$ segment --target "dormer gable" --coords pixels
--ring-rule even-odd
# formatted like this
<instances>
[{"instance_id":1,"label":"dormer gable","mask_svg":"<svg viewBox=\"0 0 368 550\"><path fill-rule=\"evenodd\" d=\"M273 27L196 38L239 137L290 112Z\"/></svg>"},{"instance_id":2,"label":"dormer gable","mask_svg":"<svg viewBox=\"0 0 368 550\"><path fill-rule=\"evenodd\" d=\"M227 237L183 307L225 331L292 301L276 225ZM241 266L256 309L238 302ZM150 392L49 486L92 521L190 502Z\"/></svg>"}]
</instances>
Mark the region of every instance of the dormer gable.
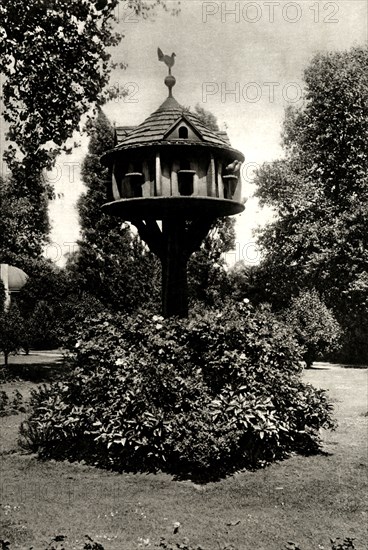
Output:
<instances>
[{"instance_id":1,"label":"dormer gable","mask_svg":"<svg viewBox=\"0 0 368 550\"><path fill-rule=\"evenodd\" d=\"M184 140L195 141L204 141L204 140L199 130L183 115L165 132L164 139L170 141Z\"/></svg>"}]
</instances>

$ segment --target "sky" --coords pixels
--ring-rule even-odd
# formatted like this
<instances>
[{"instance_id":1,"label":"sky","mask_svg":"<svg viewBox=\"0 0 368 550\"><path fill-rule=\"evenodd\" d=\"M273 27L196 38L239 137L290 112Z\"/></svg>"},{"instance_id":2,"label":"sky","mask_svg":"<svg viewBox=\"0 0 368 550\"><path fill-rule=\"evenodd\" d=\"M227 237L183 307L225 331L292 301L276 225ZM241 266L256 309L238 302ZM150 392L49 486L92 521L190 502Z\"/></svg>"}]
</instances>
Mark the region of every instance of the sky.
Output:
<instances>
[{"instance_id":1,"label":"sky","mask_svg":"<svg viewBox=\"0 0 368 550\"><path fill-rule=\"evenodd\" d=\"M280 141L285 107L290 104L303 105L303 71L316 53L345 49L365 43L368 37L368 5L366 0L231 1L213 1L181 0L181 14L175 18L159 9L154 20L146 21L134 14L126 1L121 1L116 11L118 31L125 35L120 45L111 50L113 61L127 63L127 70L116 69L112 72L111 84L129 92L127 97L108 103L103 109L111 122L117 125L138 125L163 102L168 93L163 81L167 72L166 66L157 59L157 46L166 54L177 53L173 74L177 81L172 93L181 105L193 107L198 104L214 113L221 129L227 129L232 146L244 153L245 159L242 171L243 196L247 199L245 211L236 220L236 248L227 258L230 264L242 259L249 263L257 262L259 258L254 243L253 230L271 218L271 211L260 209L253 195L252 175L255 168L264 162L269 162L282 156ZM87 150L87 139L80 137L81 146L67 157L60 157L54 171L49 174L49 180L54 183L57 197L49 207L52 224L51 244L45 255L62 264L64 254L72 250L78 237L78 218L75 206L78 197L84 188L80 178L80 167ZM174 7L176 2L168 1L168 7Z\"/></svg>"}]
</instances>

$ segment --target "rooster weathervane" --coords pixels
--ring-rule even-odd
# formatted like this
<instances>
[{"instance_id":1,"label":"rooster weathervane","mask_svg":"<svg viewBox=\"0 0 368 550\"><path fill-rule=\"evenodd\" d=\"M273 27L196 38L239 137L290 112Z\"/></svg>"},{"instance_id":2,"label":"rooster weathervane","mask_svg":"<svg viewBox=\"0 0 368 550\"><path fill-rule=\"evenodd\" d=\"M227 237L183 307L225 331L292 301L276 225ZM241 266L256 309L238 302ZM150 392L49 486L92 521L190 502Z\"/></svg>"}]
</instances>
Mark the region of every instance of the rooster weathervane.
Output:
<instances>
[{"instance_id":1,"label":"rooster weathervane","mask_svg":"<svg viewBox=\"0 0 368 550\"><path fill-rule=\"evenodd\" d=\"M171 69L175 63L175 60L176 54L174 53L173 52L171 56L167 55L164 55L161 49L158 47L157 51L159 60L167 65L169 72L168 74L171 76Z\"/></svg>"}]
</instances>

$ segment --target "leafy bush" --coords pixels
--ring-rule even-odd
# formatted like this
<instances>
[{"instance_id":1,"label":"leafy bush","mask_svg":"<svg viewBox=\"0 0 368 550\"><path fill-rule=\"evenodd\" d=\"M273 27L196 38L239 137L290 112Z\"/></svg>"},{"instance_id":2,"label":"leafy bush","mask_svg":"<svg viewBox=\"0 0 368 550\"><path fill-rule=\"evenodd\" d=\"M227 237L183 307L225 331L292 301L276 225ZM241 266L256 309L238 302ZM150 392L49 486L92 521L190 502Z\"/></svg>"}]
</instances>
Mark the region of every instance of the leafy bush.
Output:
<instances>
[{"instance_id":1,"label":"leafy bush","mask_svg":"<svg viewBox=\"0 0 368 550\"><path fill-rule=\"evenodd\" d=\"M21 412L22 413L26 412L26 408L25 408L22 394L16 389L12 393L12 397L9 397L6 391L2 390L0 392L0 417L6 416L15 415Z\"/></svg>"},{"instance_id":2,"label":"leafy bush","mask_svg":"<svg viewBox=\"0 0 368 550\"><path fill-rule=\"evenodd\" d=\"M286 322L292 327L299 342L305 349L303 357L308 368L322 353L330 352L338 348L342 332L340 327L332 312L324 303L319 296L315 289L302 291L297 298L292 299L289 308L284 313Z\"/></svg>"},{"instance_id":3,"label":"leafy bush","mask_svg":"<svg viewBox=\"0 0 368 550\"><path fill-rule=\"evenodd\" d=\"M4 363L7 367L10 353L17 353L22 348L23 344L24 327L25 325L24 321L15 302L12 302L8 310L4 311L0 311L0 351L2 351L4 355Z\"/></svg>"},{"instance_id":4,"label":"leafy bush","mask_svg":"<svg viewBox=\"0 0 368 550\"><path fill-rule=\"evenodd\" d=\"M17 302L23 317L27 320L28 342L28 349L33 347L37 349L51 349L59 346L59 325L63 323L63 319L64 305L73 292L74 282L68 275L65 269L59 268L49 260L40 257L29 261L27 267L27 272L29 277L25 285L17 296Z\"/></svg>"},{"instance_id":5,"label":"leafy bush","mask_svg":"<svg viewBox=\"0 0 368 550\"><path fill-rule=\"evenodd\" d=\"M332 428L331 407L325 392L303 383L300 378L300 350L290 333L266 308L255 310L246 302L203 313L195 312L189 320L167 319L142 313L133 316L115 316L105 313L85 321L79 329L70 379L41 388L33 393L31 401L33 412L21 428L21 445L44 457L82 459L100 466L122 470L153 470L157 468L181 475L215 478L241 467L258 467L294 452L310 453L318 449L320 428Z\"/></svg>"},{"instance_id":6,"label":"leafy bush","mask_svg":"<svg viewBox=\"0 0 368 550\"><path fill-rule=\"evenodd\" d=\"M63 535L54 536L44 550L66 550L66 541L67 537ZM82 550L104 550L104 548L101 544L94 541L87 535L85 535L86 541L83 546ZM8 540L4 540L0 539L0 550L10 550L10 543ZM33 546L28 550L33 550Z\"/></svg>"},{"instance_id":7,"label":"leafy bush","mask_svg":"<svg viewBox=\"0 0 368 550\"><path fill-rule=\"evenodd\" d=\"M86 318L97 315L107 310L100 301L94 296L85 292L83 292L78 295L72 294L64 301L62 314L60 315L59 322L59 337L61 346L67 349L75 348L74 347L77 341L79 328Z\"/></svg>"},{"instance_id":8,"label":"leafy bush","mask_svg":"<svg viewBox=\"0 0 368 550\"><path fill-rule=\"evenodd\" d=\"M331 550L355 550L354 539L348 537L342 540L340 538L334 539L330 539L331 545Z\"/></svg>"},{"instance_id":9,"label":"leafy bush","mask_svg":"<svg viewBox=\"0 0 368 550\"><path fill-rule=\"evenodd\" d=\"M52 349L58 347L59 343L56 316L53 307L44 301L40 301L36 306L30 319L28 332L29 336L29 347L37 349Z\"/></svg>"}]
</instances>

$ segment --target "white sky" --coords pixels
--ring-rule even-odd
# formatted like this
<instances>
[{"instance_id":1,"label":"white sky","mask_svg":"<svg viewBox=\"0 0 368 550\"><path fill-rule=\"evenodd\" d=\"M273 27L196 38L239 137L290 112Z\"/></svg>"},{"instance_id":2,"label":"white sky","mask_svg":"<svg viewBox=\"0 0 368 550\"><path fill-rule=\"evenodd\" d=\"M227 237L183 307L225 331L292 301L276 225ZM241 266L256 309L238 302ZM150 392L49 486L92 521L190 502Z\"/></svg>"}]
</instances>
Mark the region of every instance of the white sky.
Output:
<instances>
[{"instance_id":1,"label":"white sky","mask_svg":"<svg viewBox=\"0 0 368 550\"><path fill-rule=\"evenodd\" d=\"M244 153L246 161L243 170L243 196L248 197L245 212L237 217L237 250L228 257L229 263L241 259L251 262L256 259L253 243L252 230L269 217L269 213L260 211L255 200L250 198L254 191L251 181L252 168L261 163L281 156L280 133L285 106L290 102L301 103L302 73L314 54L320 51L345 49L366 42L368 37L368 6L366 0L299 1L213 1L183 0L181 4L182 12L177 18L158 10L155 22L138 19L127 7L127 3L122 1L117 12L119 19L118 28L125 36L119 46L113 49L113 61L128 62L128 69L114 71L111 82L122 88L129 86L129 97L107 104L103 110L115 125L138 125L163 102L167 95L163 80L167 72L166 66L157 60L157 46L166 54L177 53L173 74L177 81L173 94L180 104L193 107L198 103L215 114L222 129L226 123L232 146ZM79 169L86 151L87 141L82 137L82 146L68 157L60 157L57 167L50 177L55 183L56 191L63 195L52 203L50 211L53 227L51 238L54 244L47 249L47 255L60 262L62 255L71 250L78 236L78 224L75 203L83 188L80 178Z\"/></svg>"}]
</instances>

